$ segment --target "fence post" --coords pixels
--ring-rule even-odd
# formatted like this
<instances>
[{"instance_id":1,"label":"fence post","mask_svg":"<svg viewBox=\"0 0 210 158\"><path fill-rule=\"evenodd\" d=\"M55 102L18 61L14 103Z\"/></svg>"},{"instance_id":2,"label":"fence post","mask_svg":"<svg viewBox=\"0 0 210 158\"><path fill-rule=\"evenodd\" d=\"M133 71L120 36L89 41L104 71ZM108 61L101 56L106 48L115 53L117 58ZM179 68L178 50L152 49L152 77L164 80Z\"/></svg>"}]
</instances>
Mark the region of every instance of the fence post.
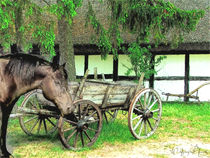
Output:
<instances>
[{"instance_id":1,"label":"fence post","mask_svg":"<svg viewBox=\"0 0 210 158\"><path fill-rule=\"evenodd\" d=\"M188 52L186 52L185 57L185 71L184 86L184 96L185 94L184 100L185 102L189 101L189 97L185 96L189 93L189 82L190 68L190 62L189 64L190 60L190 57Z\"/></svg>"}]
</instances>

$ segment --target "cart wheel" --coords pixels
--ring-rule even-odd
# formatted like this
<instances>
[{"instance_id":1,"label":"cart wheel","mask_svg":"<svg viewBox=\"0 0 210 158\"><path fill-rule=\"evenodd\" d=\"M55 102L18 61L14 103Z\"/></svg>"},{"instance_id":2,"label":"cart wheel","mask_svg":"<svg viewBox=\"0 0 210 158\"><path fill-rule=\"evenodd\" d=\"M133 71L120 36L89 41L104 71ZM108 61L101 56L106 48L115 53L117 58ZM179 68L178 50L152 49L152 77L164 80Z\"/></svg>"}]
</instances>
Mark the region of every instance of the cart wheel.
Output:
<instances>
[{"instance_id":1,"label":"cart wheel","mask_svg":"<svg viewBox=\"0 0 210 158\"><path fill-rule=\"evenodd\" d=\"M20 116L19 119L20 125L23 131L28 135L43 135L52 134L57 128L57 126L58 118L46 115L36 114L25 114L27 115ZM27 108L33 110L37 110L42 109L46 106L38 99L38 96L43 96L42 92L37 90L36 90L27 94L24 99L21 105L21 108ZM49 102L48 100L44 99L44 97L42 99L47 100L45 101ZM50 103L54 105L51 101ZM53 109L57 107L52 107Z\"/></svg>"},{"instance_id":2,"label":"cart wheel","mask_svg":"<svg viewBox=\"0 0 210 158\"><path fill-rule=\"evenodd\" d=\"M133 99L130 106L128 116L128 122L129 128L133 136L138 139L148 138L149 137L154 133L158 126L161 118L162 109L162 105L160 97L156 91L152 89L148 88L140 90Z\"/></svg>"},{"instance_id":3,"label":"cart wheel","mask_svg":"<svg viewBox=\"0 0 210 158\"><path fill-rule=\"evenodd\" d=\"M101 112L103 113L103 114L104 119L105 117L106 123L110 123L114 122L117 116L118 112L118 110L109 110Z\"/></svg>"},{"instance_id":4,"label":"cart wheel","mask_svg":"<svg viewBox=\"0 0 210 158\"><path fill-rule=\"evenodd\" d=\"M71 114L67 115L69 116L60 117L58 124L58 128L62 144L66 147L66 148L76 150L83 148L81 147L89 146L93 145L93 144L97 139L100 133L102 126L102 115L100 110L99 107L92 102L87 100L80 100L74 103L74 104L76 108L75 112Z\"/></svg>"}]
</instances>

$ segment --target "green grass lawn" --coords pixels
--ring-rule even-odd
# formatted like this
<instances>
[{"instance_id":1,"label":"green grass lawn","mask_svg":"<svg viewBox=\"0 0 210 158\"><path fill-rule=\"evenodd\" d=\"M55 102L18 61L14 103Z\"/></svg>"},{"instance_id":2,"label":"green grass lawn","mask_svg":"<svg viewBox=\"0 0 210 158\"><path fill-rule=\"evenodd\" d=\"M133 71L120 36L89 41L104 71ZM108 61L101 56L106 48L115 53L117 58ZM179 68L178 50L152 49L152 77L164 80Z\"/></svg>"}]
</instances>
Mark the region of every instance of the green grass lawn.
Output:
<instances>
[{"instance_id":1,"label":"green grass lawn","mask_svg":"<svg viewBox=\"0 0 210 158\"><path fill-rule=\"evenodd\" d=\"M63 148L59 140L57 132L49 136L39 137L32 136L28 136L21 130L18 119L12 119L9 121L8 134L9 144L11 144L15 149L13 153L15 158L30 157L56 157L58 158L63 157L64 154L68 155L69 152L74 152L75 157L85 157L85 154L93 150L102 148L106 144L125 144L134 142L155 141L166 139L170 137L178 137L192 139L198 139L203 142L210 142L210 122L209 124L210 116L210 103L193 104L191 103L186 104L184 103L163 103L163 107L162 118L159 126L157 130L151 137L146 140L135 140L131 134L129 130L128 125L127 114L123 115L120 111L115 122L109 124L103 123L103 127L100 135L98 139L94 145L89 148L85 148L80 151L69 151Z\"/></svg>"}]
</instances>

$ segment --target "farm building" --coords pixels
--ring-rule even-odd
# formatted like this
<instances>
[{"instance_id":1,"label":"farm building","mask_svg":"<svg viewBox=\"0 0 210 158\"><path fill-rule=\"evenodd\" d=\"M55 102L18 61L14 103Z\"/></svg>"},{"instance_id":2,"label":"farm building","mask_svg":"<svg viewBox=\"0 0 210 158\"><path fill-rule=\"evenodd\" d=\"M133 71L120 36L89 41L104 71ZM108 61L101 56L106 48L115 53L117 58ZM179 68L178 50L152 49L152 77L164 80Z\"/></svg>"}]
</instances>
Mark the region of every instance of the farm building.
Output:
<instances>
[{"instance_id":1,"label":"farm building","mask_svg":"<svg viewBox=\"0 0 210 158\"><path fill-rule=\"evenodd\" d=\"M186 94L190 92L196 88L200 85L210 80L210 70L208 70L210 67L210 38L209 29L210 31L209 22L209 4L208 0L184 0L186 1L178 0L169 0L177 6L182 9L205 9L205 17L201 19L197 27L196 31L189 34L185 35L184 41L179 47L175 49L165 46L160 47L152 50L155 59L160 55L165 55L167 58L157 67L154 68L159 72L150 78L149 83L147 81L146 85L154 87L161 95L162 92L169 93L182 94ZM76 61L76 68L77 76L83 76L84 72L87 68L90 69L92 75L95 67L97 67L98 73L99 74L103 73L109 79L113 78L115 80L128 79L133 77L131 76L127 77L125 73L127 69L122 65L130 65L127 55L120 54L118 60L113 60L113 56L110 54L106 60L101 60L100 53L95 45L91 45L89 42L91 41L90 36L91 30L84 27L85 23L85 17L82 16L82 14L87 8L87 3L85 0L83 7L78 10L78 14L74 22L74 29L73 34L74 38ZM99 2L95 2L94 8L98 14L98 18L101 19L101 23L106 23L105 16L106 18L106 6L102 6ZM209 90L210 92L210 84L200 89L198 94L201 101L210 101ZM127 43L132 42L130 41L134 40L131 35L125 34L124 37L124 41ZM183 98L169 97L169 100L183 100ZM163 100L165 100L167 96L162 95Z\"/></svg>"},{"instance_id":2,"label":"farm building","mask_svg":"<svg viewBox=\"0 0 210 158\"><path fill-rule=\"evenodd\" d=\"M187 94L203 83L210 81L210 64L210 42L209 29L210 31L209 22L209 4L208 0L169 0L179 8L188 10L197 9L201 9L205 10L205 15L198 24L196 31L185 35L184 42L175 49L165 45L152 49L153 57L154 59L161 55L167 56L158 67L153 68L159 72L145 82L146 86L152 87L160 93ZM101 60L100 51L95 44L91 44L91 35L94 31L89 27L85 27L85 14L88 10L88 1L83 1L82 7L78 9L78 13L73 22L73 28L72 35L73 33L74 50L76 66L76 73L77 77L82 77L86 69L90 69L90 77L93 77L94 69L96 67L99 74L104 73L106 79L121 80L129 80L134 78L134 73L127 77L125 74L127 70L124 65L131 66L128 56L120 52L117 60L113 60L113 55L109 55L106 60ZM97 16L101 23L107 25L109 24L107 6L98 1L90 0L93 4L93 9L97 12ZM210 89L210 84L200 89L199 96L201 101L210 101L210 96L207 94ZM128 44L135 40L136 38L127 33L123 33L124 44ZM184 98L169 97L169 100L179 100ZM161 95L164 101L166 99L166 95Z\"/></svg>"}]
</instances>

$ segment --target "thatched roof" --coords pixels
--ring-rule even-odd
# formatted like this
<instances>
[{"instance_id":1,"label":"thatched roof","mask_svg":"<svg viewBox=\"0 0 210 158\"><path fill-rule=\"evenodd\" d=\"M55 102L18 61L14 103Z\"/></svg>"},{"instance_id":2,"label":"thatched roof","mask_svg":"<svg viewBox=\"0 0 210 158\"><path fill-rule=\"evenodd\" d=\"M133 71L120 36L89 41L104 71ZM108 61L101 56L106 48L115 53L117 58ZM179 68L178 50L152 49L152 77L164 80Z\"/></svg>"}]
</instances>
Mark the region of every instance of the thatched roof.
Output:
<instances>
[{"instance_id":1,"label":"thatched roof","mask_svg":"<svg viewBox=\"0 0 210 158\"><path fill-rule=\"evenodd\" d=\"M205 14L204 18L201 19L197 26L197 28L195 32L192 32L186 35L185 37L185 41L188 42L210 42L210 21L209 16L210 18L210 13L209 9L210 5L209 0L170 0L170 2L174 3L176 6L182 9L187 10L200 9L205 10Z\"/></svg>"},{"instance_id":2,"label":"thatched roof","mask_svg":"<svg viewBox=\"0 0 210 158\"><path fill-rule=\"evenodd\" d=\"M86 28L85 25L85 21L86 17L85 16L88 10L88 1L86 1L84 0L83 3L82 7L78 9L78 13L75 17L73 21L73 35L74 43L77 44L90 44L91 42L91 34L94 34L94 32L92 28L90 27ZM108 9L106 8L108 7L106 3L100 3L99 1L93 0L89 0L92 1L93 6L93 10L97 13L97 18L99 19L100 23L104 25L106 27L108 27L110 23L109 18L110 14ZM125 43L128 43L134 40L136 38L128 34L124 34L122 35L125 41Z\"/></svg>"},{"instance_id":3,"label":"thatched roof","mask_svg":"<svg viewBox=\"0 0 210 158\"><path fill-rule=\"evenodd\" d=\"M190 10L197 9L204 9L206 13L205 14L204 18L202 18L197 26L197 27L196 31L192 32L189 34L185 35L185 43L205 43L208 51L209 49L210 36L209 32L210 28L209 22L209 18L210 16L208 6L209 8L209 0L169 0L177 6L182 9ZM82 7L78 9L78 14L74 19L73 31L73 35L74 43L77 44L90 44L91 40L91 34L94 31L90 28L85 28L85 16L84 16L88 9L88 3L87 1L83 1L83 5ZM93 0L90 1L94 1L94 3L93 7L96 12L98 17L103 24L109 25L109 21L107 17L108 17L109 14L107 10L107 6L97 1ZM125 43L129 43L135 39L136 38L126 33L124 33L123 36Z\"/></svg>"}]
</instances>

